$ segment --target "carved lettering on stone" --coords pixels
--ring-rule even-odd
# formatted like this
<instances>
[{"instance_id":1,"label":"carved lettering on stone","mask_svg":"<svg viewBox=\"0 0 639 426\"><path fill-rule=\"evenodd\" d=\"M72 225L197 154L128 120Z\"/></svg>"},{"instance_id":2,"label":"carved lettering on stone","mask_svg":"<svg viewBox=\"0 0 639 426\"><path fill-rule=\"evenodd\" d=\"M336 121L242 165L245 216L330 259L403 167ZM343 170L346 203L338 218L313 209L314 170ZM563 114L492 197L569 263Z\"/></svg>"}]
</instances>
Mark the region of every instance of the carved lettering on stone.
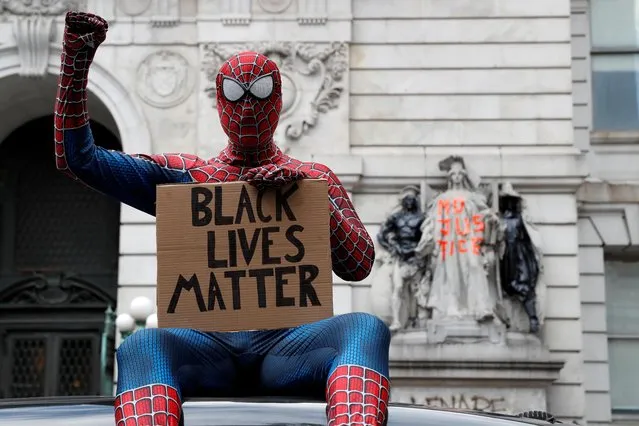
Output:
<instances>
[{"instance_id":1,"label":"carved lettering on stone","mask_svg":"<svg viewBox=\"0 0 639 426\"><path fill-rule=\"evenodd\" d=\"M46 75L51 41L54 33L54 18L70 10L83 10L86 6L85 1L79 0L3 0L0 4L3 12L13 15L13 31L20 60L20 68L19 75L25 77L42 77Z\"/></svg>"},{"instance_id":2,"label":"carved lettering on stone","mask_svg":"<svg viewBox=\"0 0 639 426\"><path fill-rule=\"evenodd\" d=\"M430 396L423 398L410 397L411 404L423 405L431 407L486 412L491 412L495 413L508 411L505 406L506 399L502 397L497 398L479 395L466 395L462 393L446 396Z\"/></svg>"},{"instance_id":3,"label":"carved lettering on stone","mask_svg":"<svg viewBox=\"0 0 639 426\"><path fill-rule=\"evenodd\" d=\"M287 10L291 5L293 0L258 0L259 5L265 12L272 13L281 13Z\"/></svg>"},{"instance_id":4,"label":"carved lettering on stone","mask_svg":"<svg viewBox=\"0 0 639 426\"><path fill-rule=\"evenodd\" d=\"M140 15L149 9L151 5L152 0L119 0L118 5L119 9L124 13L129 16L136 16Z\"/></svg>"},{"instance_id":5,"label":"carved lettering on stone","mask_svg":"<svg viewBox=\"0 0 639 426\"><path fill-rule=\"evenodd\" d=\"M155 27L169 27L177 25L179 23L180 15L180 7L179 0L156 0L156 9L151 21L151 25Z\"/></svg>"},{"instance_id":6,"label":"carved lettering on stone","mask_svg":"<svg viewBox=\"0 0 639 426\"><path fill-rule=\"evenodd\" d=\"M301 25L321 25L326 24L328 17L327 4L327 0L298 0L298 23Z\"/></svg>"},{"instance_id":7,"label":"carved lettering on stone","mask_svg":"<svg viewBox=\"0 0 639 426\"><path fill-rule=\"evenodd\" d=\"M335 42L329 45L319 45L307 43L279 42L260 42L242 45L223 45L215 43L204 46L204 73L209 83L205 90L211 100L214 107L216 106L216 93L215 80L220 66L227 58L240 51L247 50L257 51L273 59L281 70L283 98L282 116L276 137L283 150L287 150L289 141L298 140L316 126L321 114L338 107L342 93L345 89L344 76L348 68L348 52L346 43Z\"/></svg>"},{"instance_id":8,"label":"carved lettering on stone","mask_svg":"<svg viewBox=\"0 0 639 426\"><path fill-rule=\"evenodd\" d=\"M191 66L185 57L174 51L162 50L151 54L140 64L137 74L138 82L138 94L146 103L159 108L168 108L173 107L185 101L191 93L194 83L194 77Z\"/></svg>"},{"instance_id":9,"label":"carved lettering on stone","mask_svg":"<svg viewBox=\"0 0 639 426\"><path fill-rule=\"evenodd\" d=\"M248 25L251 21L251 14L252 0L221 0L222 4L222 13L221 20L224 25Z\"/></svg>"}]
</instances>

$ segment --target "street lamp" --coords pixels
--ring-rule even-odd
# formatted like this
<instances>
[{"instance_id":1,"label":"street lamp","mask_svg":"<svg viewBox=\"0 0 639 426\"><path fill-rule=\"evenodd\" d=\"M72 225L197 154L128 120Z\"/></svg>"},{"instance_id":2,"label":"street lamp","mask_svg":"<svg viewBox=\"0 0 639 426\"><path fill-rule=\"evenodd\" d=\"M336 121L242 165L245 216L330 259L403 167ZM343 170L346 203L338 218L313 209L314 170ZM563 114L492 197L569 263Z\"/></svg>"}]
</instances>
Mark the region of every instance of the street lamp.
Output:
<instances>
[{"instance_id":1,"label":"street lamp","mask_svg":"<svg viewBox=\"0 0 639 426\"><path fill-rule=\"evenodd\" d=\"M121 313L116 319L116 326L120 332L123 339L127 337L136 331L145 328L157 328L157 315L152 312L156 309L155 308L153 303L148 297L140 296L133 299L130 305L129 312L131 313Z\"/></svg>"},{"instance_id":2,"label":"street lamp","mask_svg":"<svg viewBox=\"0 0 639 426\"><path fill-rule=\"evenodd\" d=\"M149 315L146 320L146 324L145 328L156 328L158 327L158 323L157 314L155 313L150 315Z\"/></svg>"}]
</instances>

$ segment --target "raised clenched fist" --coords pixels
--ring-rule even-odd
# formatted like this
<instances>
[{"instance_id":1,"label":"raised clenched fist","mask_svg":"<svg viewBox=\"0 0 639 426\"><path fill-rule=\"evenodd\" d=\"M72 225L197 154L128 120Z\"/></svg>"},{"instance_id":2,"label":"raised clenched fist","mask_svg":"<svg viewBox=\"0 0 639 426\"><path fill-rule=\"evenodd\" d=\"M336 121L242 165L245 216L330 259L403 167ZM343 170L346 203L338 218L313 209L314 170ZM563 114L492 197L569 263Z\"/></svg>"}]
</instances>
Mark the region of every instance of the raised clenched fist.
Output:
<instances>
[{"instance_id":1,"label":"raised clenched fist","mask_svg":"<svg viewBox=\"0 0 639 426\"><path fill-rule=\"evenodd\" d=\"M259 189L271 187L279 187L307 177L305 173L299 170L283 167L277 165L271 164L250 169L241 176L240 180L245 181L259 188Z\"/></svg>"},{"instance_id":2,"label":"raised clenched fist","mask_svg":"<svg viewBox=\"0 0 639 426\"><path fill-rule=\"evenodd\" d=\"M65 30L63 42L66 53L74 53L87 49L94 52L97 48L106 38L106 34L108 30L108 24L106 20L99 16L93 14L81 12L67 12L65 19Z\"/></svg>"}]
</instances>

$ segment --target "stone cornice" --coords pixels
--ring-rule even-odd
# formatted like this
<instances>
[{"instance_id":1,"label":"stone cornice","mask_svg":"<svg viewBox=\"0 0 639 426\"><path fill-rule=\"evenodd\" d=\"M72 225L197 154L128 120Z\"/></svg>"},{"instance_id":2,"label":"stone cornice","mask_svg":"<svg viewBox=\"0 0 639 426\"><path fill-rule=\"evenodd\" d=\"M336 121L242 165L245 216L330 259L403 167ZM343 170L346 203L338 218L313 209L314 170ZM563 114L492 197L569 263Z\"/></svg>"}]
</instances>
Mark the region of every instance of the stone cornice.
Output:
<instances>
[{"instance_id":1,"label":"stone cornice","mask_svg":"<svg viewBox=\"0 0 639 426\"><path fill-rule=\"evenodd\" d=\"M583 179L579 177L551 177L547 178L533 177L516 177L502 176L491 179L482 178L482 182L489 182L495 180L499 182L509 182L519 191L527 193L575 193L583 182ZM386 177L380 178L374 177L362 176L354 182L352 190L362 192L381 193L398 192L407 185L418 185L424 178L430 187L436 190L444 188L445 184L445 178L437 176L411 177Z\"/></svg>"},{"instance_id":2,"label":"stone cornice","mask_svg":"<svg viewBox=\"0 0 639 426\"><path fill-rule=\"evenodd\" d=\"M489 382L502 381L507 383L524 382L532 382L547 385L558 379L560 370L564 367L564 362L552 360L542 361L527 360L507 361L474 361L451 359L447 360L413 361L395 361L391 359L390 364L391 378L405 381L418 380L442 380L448 383L453 380L463 382ZM442 371L446 371L446 377L442 378Z\"/></svg>"},{"instance_id":3,"label":"stone cornice","mask_svg":"<svg viewBox=\"0 0 639 426\"><path fill-rule=\"evenodd\" d=\"M510 181L518 190L526 192L575 193L587 177L588 171L584 156L572 153L556 153L548 154L529 154L478 155L464 156L469 167L482 178L482 183ZM418 185L424 180L433 189L445 187L445 173L438 170L438 162L445 157L441 155L382 155L376 156L336 155L334 156L319 156L313 159L330 166L350 191L367 192L397 192L407 185Z\"/></svg>"},{"instance_id":4,"label":"stone cornice","mask_svg":"<svg viewBox=\"0 0 639 426\"><path fill-rule=\"evenodd\" d=\"M391 340L390 359L391 378L396 382L408 383L417 380L430 382L455 381L468 383L481 381L483 385L496 382L509 383L526 383L530 385L546 386L559 378L559 372L566 363L562 360L555 358L535 336L508 332L507 345L497 345L489 343L428 345L425 331L415 331L403 335L399 335Z\"/></svg>"},{"instance_id":5,"label":"stone cornice","mask_svg":"<svg viewBox=\"0 0 639 426\"><path fill-rule=\"evenodd\" d=\"M594 238L598 240L598 246L606 246L608 250L618 249L635 252L639 249L639 183L622 183L616 184L601 182L588 182L581 186L577 193L578 210L580 218L588 220L592 229Z\"/></svg>"},{"instance_id":6,"label":"stone cornice","mask_svg":"<svg viewBox=\"0 0 639 426\"><path fill-rule=\"evenodd\" d=\"M585 182L579 188L577 192L577 201L582 204L587 208L586 205L601 204L639 204L639 182L635 183L619 183L597 182Z\"/></svg>"}]
</instances>

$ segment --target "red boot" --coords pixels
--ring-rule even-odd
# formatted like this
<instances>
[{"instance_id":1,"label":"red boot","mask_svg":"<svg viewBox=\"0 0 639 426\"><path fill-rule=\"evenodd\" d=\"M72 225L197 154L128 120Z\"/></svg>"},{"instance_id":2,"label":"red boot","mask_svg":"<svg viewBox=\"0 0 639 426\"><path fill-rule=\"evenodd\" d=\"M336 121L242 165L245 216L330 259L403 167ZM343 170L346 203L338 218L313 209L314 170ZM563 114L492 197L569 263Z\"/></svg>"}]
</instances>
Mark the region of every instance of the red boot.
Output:
<instances>
[{"instance_id":1,"label":"red boot","mask_svg":"<svg viewBox=\"0 0 639 426\"><path fill-rule=\"evenodd\" d=\"M115 426L179 426L183 424L182 420L181 403L177 390L167 385L156 384L141 387L131 390L123 392L116 396L114 405L115 409Z\"/></svg>"},{"instance_id":2,"label":"red boot","mask_svg":"<svg viewBox=\"0 0 639 426\"><path fill-rule=\"evenodd\" d=\"M390 390L389 380L381 374L371 369L353 365L342 365L337 367L328 379L326 393L328 426L386 426L388 415L388 405Z\"/></svg>"}]
</instances>

